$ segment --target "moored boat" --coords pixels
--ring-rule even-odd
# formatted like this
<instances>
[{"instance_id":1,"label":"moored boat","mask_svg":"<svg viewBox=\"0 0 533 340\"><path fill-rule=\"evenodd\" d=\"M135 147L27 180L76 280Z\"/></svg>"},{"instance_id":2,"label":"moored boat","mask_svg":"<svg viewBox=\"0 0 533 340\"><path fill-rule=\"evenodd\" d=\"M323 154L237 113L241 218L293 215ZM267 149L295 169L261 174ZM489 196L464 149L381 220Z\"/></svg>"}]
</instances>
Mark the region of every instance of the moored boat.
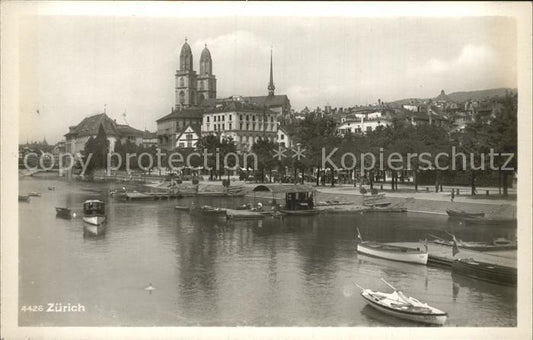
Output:
<instances>
[{"instance_id":1,"label":"moored boat","mask_svg":"<svg viewBox=\"0 0 533 340\"><path fill-rule=\"evenodd\" d=\"M470 242L459 240L457 240L458 249L459 248L477 251L495 251L512 250L517 249L517 242L513 242L506 239L500 238L495 240L491 243L483 242ZM453 247L453 241L451 241L440 239L436 239L431 241L433 243L446 246Z\"/></svg>"},{"instance_id":2,"label":"moored boat","mask_svg":"<svg viewBox=\"0 0 533 340\"><path fill-rule=\"evenodd\" d=\"M41 195L41 194L37 192L31 192L27 194L29 195L27 196L40 197Z\"/></svg>"},{"instance_id":3,"label":"moored boat","mask_svg":"<svg viewBox=\"0 0 533 340\"><path fill-rule=\"evenodd\" d=\"M418 264L426 265L428 260L428 253L426 246L424 251L419 248L413 248L376 242L367 241L363 241L359 231L357 230L358 234L356 248L357 252L367 255L390 260Z\"/></svg>"},{"instance_id":4,"label":"moored boat","mask_svg":"<svg viewBox=\"0 0 533 340\"><path fill-rule=\"evenodd\" d=\"M385 293L363 288L358 286L361 290L361 295L363 298L369 305L377 310L389 315L406 320L434 325L444 325L447 319L447 313L434 307L430 306L426 303L421 302L415 298L407 296L390 285L388 285L394 289L394 293Z\"/></svg>"},{"instance_id":5,"label":"moored boat","mask_svg":"<svg viewBox=\"0 0 533 340\"><path fill-rule=\"evenodd\" d=\"M458 274L478 279L489 282L506 285L516 286L517 282L517 269L512 267L505 266L482 262L472 259L457 259L452 264L452 274Z\"/></svg>"},{"instance_id":6,"label":"moored boat","mask_svg":"<svg viewBox=\"0 0 533 340\"><path fill-rule=\"evenodd\" d=\"M315 215L319 213L319 211L314 209L300 210L293 210L281 209L278 211L286 215L303 216Z\"/></svg>"},{"instance_id":7,"label":"moored boat","mask_svg":"<svg viewBox=\"0 0 533 340\"><path fill-rule=\"evenodd\" d=\"M404 262L426 265L428 260L428 252L424 251L419 248L413 248L368 241L364 241L357 244L357 252L367 255L390 260Z\"/></svg>"},{"instance_id":8,"label":"moored boat","mask_svg":"<svg viewBox=\"0 0 533 340\"><path fill-rule=\"evenodd\" d=\"M106 216L105 213L105 203L99 200L86 200L83 205L83 214L84 230L94 235L99 235L104 233L105 231Z\"/></svg>"},{"instance_id":9,"label":"moored boat","mask_svg":"<svg viewBox=\"0 0 533 340\"><path fill-rule=\"evenodd\" d=\"M206 216L226 216L226 209L214 207L206 205L202 205L204 206L196 207L194 206L190 208L190 212L191 214L201 216L199 215Z\"/></svg>"},{"instance_id":10,"label":"moored boat","mask_svg":"<svg viewBox=\"0 0 533 340\"><path fill-rule=\"evenodd\" d=\"M71 218L75 216L75 215L73 216L71 209L69 208L56 207L56 217L67 219L71 219Z\"/></svg>"},{"instance_id":11,"label":"moored boat","mask_svg":"<svg viewBox=\"0 0 533 340\"><path fill-rule=\"evenodd\" d=\"M18 201L21 202L29 202L30 200L30 196L28 195L19 195L18 197Z\"/></svg>"},{"instance_id":12,"label":"moored boat","mask_svg":"<svg viewBox=\"0 0 533 340\"><path fill-rule=\"evenodd\" d=\"M175 210L185 211L189 211L190 209L191 208L187 206L183 206L177 205L175 206Z\"/></svg>"},{"instance_id":13,"label":"moored boat","mask_svg":"<svg viewBox=\"0 0 533 340\"><path fill-rule=\"evenodd\" d=\"M466 212L462 210L457 210L447 209L446 211L449 217L462 218L471 218L484 217L486 213L482 213Z\"/></svg>"}]
</instances>

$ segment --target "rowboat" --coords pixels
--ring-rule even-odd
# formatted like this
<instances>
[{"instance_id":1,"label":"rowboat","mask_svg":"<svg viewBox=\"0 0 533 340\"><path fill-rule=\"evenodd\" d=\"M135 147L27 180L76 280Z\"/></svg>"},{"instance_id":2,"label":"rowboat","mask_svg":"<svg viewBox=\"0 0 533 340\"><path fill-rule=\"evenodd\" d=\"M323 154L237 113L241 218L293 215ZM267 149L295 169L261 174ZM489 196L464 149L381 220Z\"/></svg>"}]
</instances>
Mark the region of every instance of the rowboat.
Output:
<instances>
[{"instance_id":1,"label":"rowboat","mask_svg":"<svg viewBox=\"0 0 533 340\"><path fill-rule=\"evenodd\" d=\"M18 197L18 201L21 202L29 202L30 200L30 196L28 195L19 195Z\"/></svg>"},{"instance_id":2,"label":"rowboat","mask_svg":"<svg viewBox=\"0 0 533 340\"><path fill-rule=\"evenodd\" d=\"M512 267L505 266L482 262L471 259L457 259L452 264L452 274L458 274L473 278L474 278L489 282L506 285L516 286L517 282L517 269Z\"/></svg>"},{"instance_id":3,"label":"rowboat","mask_svg":"<svg viewBox=\"0 0 533 340\"><path fill-rule=\"evenodd\" d=\"M357 244L357 252L367 255L390 260L404 262L426 265L428 260L428 252L424 251L419 248L413 248L368 241L364 241Z\"/></svg>"},{"instance_id":4,"label":"rowboat","mask_svg":"<svg viewBox=\"0 0 533 340\"><path fill-rule=\"evenodd\" d=\"M191 209L187 206L182 206L176 205L175 208L175 210L185 211L189 211Z\"/></svg>"},{"instance_id":5,"label":"rowboat","mask_svg":"<svg viewBox=\"0 0 533 340\"><path fill-rule=\"evenodd\" d=\"M73 215L70 208L68 208L56 207L56 217L61 218L67 219L71 219L73 216Z\"/></svg>"},{"instance_id":6,"label":"rowboat","mask_svg":"<svg viewBox=\"0 0 533 340\"><path fill-rule=\"evenodd\" d=\"M314 209L310 209L294 210L281 209L278 211L286 215L302 216L306 216L315 215L319 213L319 211Z\"/></svg>"},{"instance_id":7,"label":"rowboat","mask_svg":"<svg viewBox=\"0 0 533 340\"><path fill-rule=\"evenodd\" d=\"M447 209L446 211L449 217L462 218L469 218L484 217L485 215L485 213L478 213L470 212L466 212L462 210L455 210Z\"/></svg>"},{"instance_id":8,"label":"rowboat","mask_svg":"<svg viewBox=\"0 0 533 340\"><path fill-rule=\"evenodd\" d=\"M469 242L458 240L457 244L459 248L477 251L493 251L512 250L517 249L517 242L513 242L509 240L501 238L499 238L492 241L492 243L482 242ZM431 240L432 244L433 243L446 246L453 246L453 241L449 241L441 239Z\"/></svg>"},{"instance_id":9,"label":"rowboat","mask_svg":"<svg viewBox=\"0 0 533 340\"><path fill-rule=\"evenodd\" d=\"M84 214L82 219L84 223L84 230L89 233L95 235L99 235L104 233L105 231L106 216L105 213L105 203L99 200L88 200L83 203L83 212Z\"/></svg>"},{"instance_id":10,"label":"rowboat","mask_svg":"<svg viewBox=\"0 0 533 340\"><path fill-rule=\"evenodd\" d=\"M226 209L211 207L213 206L203 205L205 206L197 207L191 207L190 209L190 213L194 215L203 216L226 216Z\"/></svg>"},{"instance_id":11,"label":"rowboat","mask_svg":"<svg viewBox=\"0 0 533 340\"><path fill-rule=\"evenodd\" d=\"M37 192L31 192L27 194L29 195L27 196L40 197L41 195L41 194Z\"/></svg>"},{"instance_id":12,"label":"rowboat","mask_svg":"<svg viewBox=\"0 0 533 340\"><path fill-rule=\"evenodd\" d=\"M492 225L514 225L516 228L517 219L513 218L464 218L463 220L466 225L487 225L485 226Z\"/></svg>"},{"instance_id":13,"label":"rowboat","mask_svg":"<svg viewBox=\"0 0 533 340\"><path fill-rule=\"evenodd\" d=\"M385 293L373 290L361 288L361 295L363 298L369 305L377 310L389 315L406 320L427 324L436 325L444 325L447 319L447 313L420 301L412 297L408 297L402 292L395 289L392 293Z\"/></svg>"},{"instance_id":14,"label":"rowboat","mask_svg":"<svg viewBox=\"0 0 533 340\"><path fill-rule=\"evenodd\" d=\"M363 241L358 228L357 227L356 251L363 254L395 261L405 262L426 265L428 260L428 252L426 246L424 251L419 248L414 248L369 241Z\"/></svg>"}]
</instances>

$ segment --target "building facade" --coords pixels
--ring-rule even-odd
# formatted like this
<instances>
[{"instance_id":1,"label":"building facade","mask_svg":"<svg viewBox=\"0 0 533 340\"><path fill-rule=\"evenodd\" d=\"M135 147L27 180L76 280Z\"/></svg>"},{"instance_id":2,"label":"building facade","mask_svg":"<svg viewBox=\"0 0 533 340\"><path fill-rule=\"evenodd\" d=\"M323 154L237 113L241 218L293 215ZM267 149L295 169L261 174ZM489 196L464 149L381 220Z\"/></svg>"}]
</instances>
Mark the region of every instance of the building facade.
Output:
<instances>
[{"instance_id":1,"label":"building facade","mask_svg":"<svg viewBox=\"0 0 533 340\"><path fill-rule=\"evenodd\" d=\"M209 135L216 135L220 138L231 138L236 142L237 146L240 150L249 148L261 138L276 142L278 126L277 113L267 109L259 107L248 101L242 97L233 97L233 98L210 109L207 109L203 116L201 131L202 136Z\"/></svg>"},{"instance_id":2,"label":"building facade","mask_svg":"<svg viewBox=\"0 0 533 340\"><path fill-rule=\"evenodd\" d=\"M127 125L116 124L116 121L108 117L106 113L99 114L87 117L81 121L78 125L69 127L69 132L65 136L65 151L74 155L83 151L88 140L97 136L101 125L109 142L109 151L113 153L116 142L120 140L123 143L129 141L138 145L142 144L142 136L143 132Z\"/></svg>"}]
</instances>

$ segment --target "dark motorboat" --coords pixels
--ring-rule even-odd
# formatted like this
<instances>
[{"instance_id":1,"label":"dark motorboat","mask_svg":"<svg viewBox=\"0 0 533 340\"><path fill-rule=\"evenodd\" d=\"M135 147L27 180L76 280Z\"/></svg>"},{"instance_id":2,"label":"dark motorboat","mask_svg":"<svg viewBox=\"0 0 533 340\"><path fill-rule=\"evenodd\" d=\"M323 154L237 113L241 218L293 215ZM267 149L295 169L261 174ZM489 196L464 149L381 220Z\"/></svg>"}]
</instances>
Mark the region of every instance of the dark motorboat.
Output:
<instances>
[{"instance_id":1,"label":"dark motorboat","mask_svg":"<svg viewBox=\"0 0 533 340\"><path fill-rule=\"evenodd\" d=\"M18 197L18 201L21 202L29 202L30 200L30 196L28 195L19 195Z\"/></svg>"},{"instance_id":2,"label":"dark motorboat","mask_svg":"<svg viewBox=\"0 0 533 340\"><path fill-rule=\"evenodd\" d=\"M95 235L102 235L105 231L106 216L105 211L105 203L99 200L88 200L83 203L83 214L84 230L89 233Z\"/></svg>"},{"instance_id":3,"label":"dark motorboat","mask_svg":"<svg viewBox=\"0 0 533 340\"><path fill-rule=\"evenodd\" d=\"M471 218L484 217L485 215L485 213L478 213L470 212L466 212L462 210L455 210L447 209L446 211L449 217L460 218Z\"/></svg>"},{"instance_id":4,"label":"dark motorboat","mask_svg":"<svg viewBox=\"0 0 533 340\"><path fill-rule=\"evenodd\" d=\"M73 217L75 217L75 214L73 214L70 208L68 208L56 207L56 217L66 219L70 219Z\"/></svg>"},{"instance_id":5,"label":"dark motorboat","mask_svg":"<svg viewBox=\"0 0 533 340\"><path fill-rule=\"evenodd\" d=\"M516 268L487 263L474 260L475 259L457 259L452 264L452 274L458 274L473 278L474 278L489 282L506 285L516 286L517 282L517 270Z\"/></svg>"}]
</instances>

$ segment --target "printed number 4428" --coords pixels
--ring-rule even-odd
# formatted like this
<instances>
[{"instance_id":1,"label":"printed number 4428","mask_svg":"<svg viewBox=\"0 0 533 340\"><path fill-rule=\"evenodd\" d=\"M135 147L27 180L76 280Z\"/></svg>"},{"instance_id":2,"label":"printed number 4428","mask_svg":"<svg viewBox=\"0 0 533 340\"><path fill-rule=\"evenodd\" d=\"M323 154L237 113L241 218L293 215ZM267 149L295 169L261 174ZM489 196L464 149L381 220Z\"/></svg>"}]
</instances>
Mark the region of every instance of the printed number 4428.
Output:
<instances>
[{"instance_id":1,"label":"printed number 4428","mask_svg":"<svg viewBox=\"0 0 533 340\"><path fill-rule=\"evenodd\" d=\"M41 305L32 305L28 306L24 305L21 307L21 311L24 312L40 312L44 311L44 307Z\"/></svg>"}]
</instances>

